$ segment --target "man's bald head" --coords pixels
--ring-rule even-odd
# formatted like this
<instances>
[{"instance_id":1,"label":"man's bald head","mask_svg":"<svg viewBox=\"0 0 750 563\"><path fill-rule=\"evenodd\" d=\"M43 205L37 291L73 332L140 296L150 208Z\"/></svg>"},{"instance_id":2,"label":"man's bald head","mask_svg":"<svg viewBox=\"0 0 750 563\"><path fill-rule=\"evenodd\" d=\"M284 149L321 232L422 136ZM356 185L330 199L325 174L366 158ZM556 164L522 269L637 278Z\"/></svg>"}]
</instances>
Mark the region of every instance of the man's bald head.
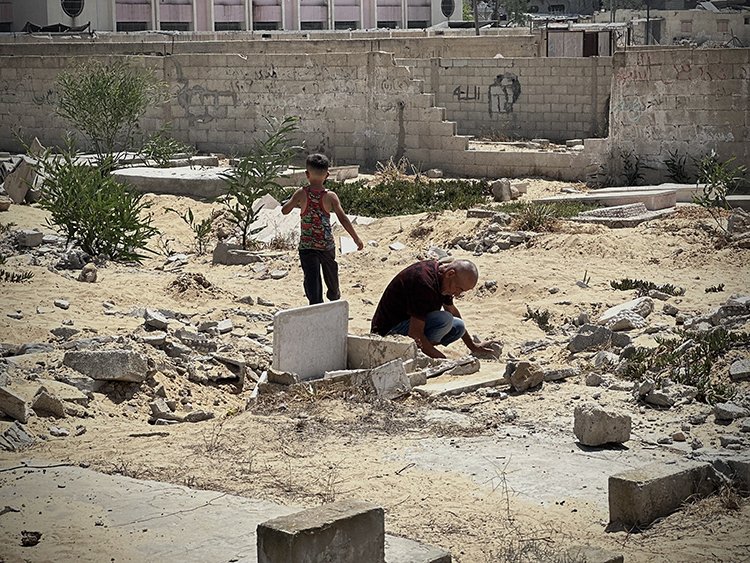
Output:
<instances>
[{"instance_id":1,"label":"man's bald head","mask_svg":"<svg viewBox=\"0 0 750 563\"><path fill-rule=\"evenodd\" d=\"M476 265L472 261L462 259L445 264L441 267L442 281L442 294L449 295L457 296L474 288L477 284L479 275Z\"/></svg>"}]
</instances>

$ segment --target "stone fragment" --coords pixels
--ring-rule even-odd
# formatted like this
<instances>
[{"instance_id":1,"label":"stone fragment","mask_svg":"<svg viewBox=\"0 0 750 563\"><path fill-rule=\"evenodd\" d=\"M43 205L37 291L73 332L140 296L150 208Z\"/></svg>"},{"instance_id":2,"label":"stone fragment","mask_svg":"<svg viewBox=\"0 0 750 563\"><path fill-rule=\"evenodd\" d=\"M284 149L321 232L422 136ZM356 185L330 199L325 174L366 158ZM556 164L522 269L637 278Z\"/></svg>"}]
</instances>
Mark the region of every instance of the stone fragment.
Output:
<instances>
[{"instance_id":1,"label":"stone fragment","mask_svg":"<svg viewBox=\"0 0 750 563\"><path fill-rule=\"evenodd\" d=\"M481 366L479 359L472 357L465 357L452 368L445 372L446 375L459 376L469 375L477 372L480 370Z\"/></svg>"},{"instance_id":2,"label":"stone fragment","mask_svg":"<svg viewBox=\"0 0 750 563\"><path fill-rule=\"evenodd\" d=\"M86 283L95 283L98 277L98 273L95 264L91 263L87 263L82 269L78 277L78 281Z\"/></svg>"},{"instance_id":3,"label":"stone fragment","mask_svg":"<svg viewBox=\"0 0 750 563\"><path fill-rule=\"evenodd\" d=\"M267 379L268 383L283 385L287 386L292 385L299 383L299 379L296 375L292 373L269 369L267 372Z\"/></svg>"},{"instance_id":4,"label":"stone fragment","mask_svg":"<svg viewBox=\"0 0 750 563\"><path fill-rule=\"evenodd\" d=\"M218 322L216 326L217 332L220 334L225 334L230 332L235 328L231 319L225 319Z\"/></svg>"},{"instance_id":5,"label":"stone fragment","mask_svg":"<svg viewBox=\"0 0 750 563\"><path fill-rule=\"evenodd\" d=\"M17 422L15 422L0 434L0 449L7 451L20 451L34 444L35 440L26 430L25 427Z\"/></svg>"},{"instance_id":6,"label":"stone fragment","mask_svg":"<svg viewBox=\"0 0 750 563\"><path fill-rule=\"evenodd\" d=\"M431 168L433 169L428 169L426 173L424 174L429 178L434 179L438 179L443 178L443 171L439 169L435 168Z\"/></svg>"},{"instance_id":7,"label":"stone fragment","mask_svg":"<svg viewBox=\"0 0 750 563\"><path fill-rule=\"evenodd\" d=\"M347 335L347 369L371 369L397 359L402 361L413 360L417 358L417 346L413 339L405 336L393 336L383 337L371 334L362 336L352 335Z\"/></svg>"},{"instance_id":8,"label":"stone fragment","mask_svg":"<svg viewBox=\"0 0 750 563\"><path fill-rule=\"evenodd\" d=\"M585 382L587 386L597 387L601 385L604 380L601 375L593 372L586 375Z\"/></svg>"},{"instance_id":9,"label":"stone fragment","mask_svg":"<svg viewBox=\"0 0 750 563\"><path fill-rule=\"evenodd\" d=\"M676 317L679 313L679 309L675 306L669 303L664 303L662 310L666 315Z\"/></svg>"},{"instance_id":10,"label":"stone fragment","mask_svg":"<svg viewBox=\"0 0 750 563\"><path fill-rule=\"evenodd\" d=\"M659 407L670 407L681 402L690 402L695 399L699 391L696 387L680 384L663 382L661 388L652 388L644 397L644 401L652 405Z\"/></svg>"},{"instance_id":11,"label":"stone fragment","mask_svg":"<svg viewBox=\"0 0 750 563\"><path fill-rule=\"evenodd\" d=\"M517 364L515 369L510 377L510 383L517 392L522 392L539 385L544 381L544 372L537 364L525 361L522 361Z\"/></svg>"},{"instance_id":12,"label":"stone fragment","mask_svg":"<svg viewBox=\"0 0 750 563\"><path fill-rule=\"evenodd\" d=\"M287 276L289 272L290 271L282 269L278 269L276 270L272 270L269 274L272 279L278 280L283 278Z\"/></svg>"},{"instance_id":13,"label":"stone fragment","mask_svg":"<svg viewBox=\"0 0 750 563\"><path fill-rule=\"evenodd\" d=\"M720 444L721 446L726 448L734 444L742 444L743 440L741 437L729 434L724 434L719 436Z\"/></svg>"},{"instance_id":14,"label":"stone fragment","mask_svg":"<svg viewBox=\"0 0 750 563\"><path fill-rule=\"evenodd\" d=\"M16 240L20 248L32 248L41 245L43 241L43 233L40 232L34 229L22 229L16 233Z\"/></svg>"},{"instance_id":15,"label":"stone fragment","mask_svg":"<svg viewBox=\"0 0 750 563\"><path fill-rule=\"evenodd\" d=\"M557 369L549 370L544 373L544 381L550 382L562 380L580 375L580 370L577 368L561 368Z\"/></svg>"},{"instance_id":16,"label":"stone fragment","mask_svg":"<svg viewBox=\"0 0 750 563\"><path fill-rule=\"evenodd\" d=\"M714 406L714 416L717 421L729 421L750 416L750 411L747 409L733 403L726 402L724 403L716 403Z\"/></svg>"},{"instance_id":17,"label":"stone fragment","mask_svg":"<svg viewBox=\"0 0 750 563\"><path fill-rule=\"evenodd\" d=\"M503 348L503 344L499 342L494 342L488 346L491 349L487 352L479 351L472 351L472 355L480 359L489 359L498 360L502 355Z\"/></svg>"},{"instance_id":18,"label":"stone fragment","mask_svg":"<svg viewBox=\"0 0 750 563\"><path fill-rule=\"evenodd\" d=\"M77 329L66 326L62 326L49 330L56 337L65 340L67 340L81 332Z\"/></svg>"},{"instance_id":19,"label":"stone fragment","mask_svg":"<svg viewBox=\"0 0 750 563\"><path fill-rule=\"evenodd\" d=\"M151 412L151 416L156 419L156 418L169 419L173 413L171 409L163 398L157 398L149 404Z\"/></svg>"},{"instance_id":20,"label":"stone fragment","mask_svg":"<svg viewBox=\"0 0 750 563\"><path fill-rule=\"evenodd\" d=\"M0 387L0 411L10 417L24 424L28 421L30 415L31 415L29 407L24 398L20 396L7 387Z\"/></svg>"},{"instance_id":21,"label":"stone fragment","mask_svg":"<svg viewBox=\"0 0 750 563\"><path fill-rule=\"evenodd\" d=\"M212 260L213 264L235 265L245 265L262 261L262 257L258 254L254 252L242 249L240 245L230 245L220 241L215 248L212 255Z\"/></svg>"},{"instance_id":22,"label":"stone fragment","mask_svg":"<svg viewBox=\"0 0 750 563\"><path fill-rule=\"evenodd\" d=\"M494 201L499 202L504 202L511 201L512 197L511 190L511 184L510 180L506 178L502 178L493 182L490 186Z\"/></svg>"},{"instance_id":23,"label":"stone fragment","mask_svg":"<svg viewBox=\"0 0 750 563\"><path fill-rule=\"evenodd\" d=\"M385 551L384 510L375 505L355 500L345 500L307 510L261 523L257 529L257 563L302 562L338 562L385 563Z\"/></svg>"},{"instance_id":24,"label":"stone fragment","mask_svg":"<svg viewBox=\"0 0 750 563\"><path fill-rule=\"evenodd\" d=\"M147 308L144 313L144 325L149 328L158 330L163 331L167 329L169 321L163 314L156 310Z\"/></svg>"},{"instance_id":25,"label":"stone fragment","mask_svg":"<svg viewBox=\"0 0 750 563\"><path fill-rule=\"evenodd\" d=\"M397 359L375 368L370 371L370 377L374 390L378 396L387 399L393 399L406 394L411 390L411 385L410 380L405 371L401 359Z\"/></svg>"},{"instance_id":26,"label":"stone fragment","mask_svg":"<svg viewBox=\"0 0 750 563\"><path fill-rule=\"evenodd\" d=\"M71 304L67 301L62 299L56 299L53 303L55 307L65 310L69 309L70 305Z\"/></svg>"},{"instance_id":27,"label":"stone fragment","mask_svg":"<svg viewBox=\"0 0 750 563\"><path fill-rule=\"evenodd\" d=\"M605 409L593 402L576 406L574 413L574 434L581 444L588 446L598 446L610 443L624 443L630 439L631 425L631 417L623 413Z\"/></svg>"},{"instance_id":28,"label":"stone fragment","mask_svg":"<svg viewBox=\"0 0 750 563\"><path fill-rule=\"evenodd\" d=\"M400 251L405 249L406 245L398 241L389 244L389 249L393 251Z\"/></svg>"},{"instance_id":29,"label":"stone fragment","mask_svg":"<svg viewBox=\"0 0 750 563\"><path fill-rule=\"evenodd\" d=\"M4 195L0 195L0 212L3 212L8 210L11 206L13 202L12 202L11 198L8 197Z\"/></svg>"},{"instance_id":30,"label":"stone fragment","mask_svg":"<svg viewBox=\"0 0 750 563\"><path fill-rule=\"evenodd\" d=\"M653 310L654 306L653 300L649 297L641 297L608 309L598 317L597 324L601 325L605 325L613 318L624 311L630 311L643 318L647 317Z\"/></svg>"},{"instance_id":31,"label":"stone fragment","mask_svg":"<svg viewBox=\"0 0 750 563\"><path fill-rule=\"evenodd\" d=\"M608 351L603 350L596 353L592 360L595 367L600 368L604 368L609 367L615 365L619 362L619 357L618 355Z\"/></svg>"},{"instance_id":32,"label":"stone fragment","mask_svg":"<svg viewBox=\"0 0 750 563\"><path fill-rule=\"evenodd\" d=\"M604 326L613 331L620 331L631 330L645 327L647 323L641 316L631 311L622 311L610 319Z\"/></svg>"},{"instance_id":33,"label":"stone fragment","mask_svg":"<svg viewBox=\"0 0 750 563\"><path fill-rule=\"evenodd\" d=\"M59 427L54 426L50 426L49 428L49 432L51 436L56 437L67 437L71 434L70 433L67 429Z\"/></svg>"},{"instance_id":34,"label":"stone fragment","mask_svg":"<svg viewBox=\"0 0 750 563\"><path fill-rule=\"evenodd\" d=\"M252 296L248 295L239 299L238 302L246 305L250 305L251 306L255 304L255 300Z\"/></svg>"},{"instance_id":35,"label":"stone fragment","mask_svg":"<svg viewBox=\"0 0 750 563\"><path fill-rule=\"evenodd\" d=\"M156 347L160 347L166 343L167 333L163 331L154 331L146 334L141 337L142 342L150 345Z\"/></svg>"},{"instance_id":36,"label":"stone fragment","mask_svg":"<svg viewBox=\"0 0 750 563\"><path fill-rule=\"evenodd\" d=\"M82 351L69 351L64 354L63 364L95 380L108 381L141 382L145 380L149 372L148 362L146 357L136 352L125 350L103 350L93 351L86 350Z\"/></svg>"},{"instance_id":37,"label":"stone fragment","mask_svg":"<svg viewBox=\"0 0 750 563\"><path fill-rule=\"evenodd\" d=\"M672 434L671 437L675 442L685 442L686 438L685 434L681 431L677 431Z\"/></svg>"},{"instance_id":38,"label":"stone fragment","mask_svg":"<svg viewBox=\"0 0 750 563\"><path fill-rule=\"evenodd\" d=\"M16 166L15 170L5 177L3 186L7 195L15 204L23 204L29 189L35 185L37 175L36 171L32 165L24 159Z\"/></svg>"},{"instance_id":39,"label":"stone fragment","mask_svg":"<svg viewBox=\"0 0 750 563\"><path fill-rule=\"evenodd\" d=\"M679 508L688 499L706 496L713 492L720 486L722 481L710 464L693 461L681 461L676 463L657 463L611 476L609 480L609 504L610 522L620 524L626 527L646 527L659 518L667 515Z\"/></svg>"},{"instance_id":40,"label":"stone fragment","mask_svg":"<svg viewBox=\"0 0 750 563\"><path fill-rule=\"evenodd\" d=\"M66 411L64 402L60 398L49 392L43 387L41 387L33 399L31 405L32 410L39 416L52 416L56 418L62 418L66 417Z\"/></svg>"},{"instance_id":41,"label":"stone fragment","mask_svg":"<svg viewBox=\"0 0 750 563\"><path fill-rule=\"evenodd\" d=\"M729 371L730 376L733 381L737 381L750 379L750 359L744 359L735 361L731 365Z\"/></svg>"},{"instance_id":42,"label":"stone fragment","mask_svg":"<svg viewBox=\"0 0 750 563\"><path fill-rule=\"evenodd\" d=\"M195 410L188 413L184 416L184 422L195 423L200 422L212 419L214 418L214 413L209 411L199 410Z\"/></svg>"},{"instance_id":43,"label":"stone fragment","mask_svg":"<svg viewBox=\"0 0 750 563\"><path fill-rule=\"evenodd\" d=\"M613 346L621 348L631 344L631 340L629 336L609 330L606 327L587 324L582 326L576 335L572 338L567 347L569 351L575 353L593 349L599 349Z\"/></svg>"}]
</instances>

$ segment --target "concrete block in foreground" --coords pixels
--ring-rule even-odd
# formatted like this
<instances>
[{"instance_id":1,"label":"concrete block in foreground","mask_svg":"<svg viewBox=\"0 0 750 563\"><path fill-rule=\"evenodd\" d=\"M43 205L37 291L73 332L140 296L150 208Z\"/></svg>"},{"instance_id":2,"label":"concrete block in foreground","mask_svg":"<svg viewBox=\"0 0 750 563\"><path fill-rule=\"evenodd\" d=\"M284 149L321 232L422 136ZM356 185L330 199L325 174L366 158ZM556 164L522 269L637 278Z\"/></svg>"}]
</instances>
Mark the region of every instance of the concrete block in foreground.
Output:
<instances>
[{"instance_id":1,"label":"concrete block in foreground","mask_svg":"<svg viewBox=\"0 0 750 563\"><path fill-rule=\"evenodd\" d=\"M260 524L257 529L257 547L258 563L326 563L330 562L345 563L385 563L384 546L385 537L383 509L373 504L354 500L338 502L270 520Z\"/></svg>"},{"instance_id":2,"label":"concrete block in foreground","mask_svg":"<svg viewBox=\"0 0 750 563\"><path fill-rule=\"evenodd\" d=\"M362 336L347 335L347 368L352 369L372 369L397 359L403 361L415 359L417 355L417 347L413 339L403 336L396 336L382 337L378 335L366 335Z\"/></svg>"},{"instance_id":3,"label":"concrete block in foreground","mask_svg":"<svg viewBox=\"0 0 750 563\"><path fill-rule=\"evenodd\" d=\"M709 463L690 461L675 463L656 463L620 473L609 478L609 503L610 523L631 527L647 527L659 518L667 515L679 508L687 499L706 496L716 490L721 483L721 479Z\"/></svg>"}]
</instances>

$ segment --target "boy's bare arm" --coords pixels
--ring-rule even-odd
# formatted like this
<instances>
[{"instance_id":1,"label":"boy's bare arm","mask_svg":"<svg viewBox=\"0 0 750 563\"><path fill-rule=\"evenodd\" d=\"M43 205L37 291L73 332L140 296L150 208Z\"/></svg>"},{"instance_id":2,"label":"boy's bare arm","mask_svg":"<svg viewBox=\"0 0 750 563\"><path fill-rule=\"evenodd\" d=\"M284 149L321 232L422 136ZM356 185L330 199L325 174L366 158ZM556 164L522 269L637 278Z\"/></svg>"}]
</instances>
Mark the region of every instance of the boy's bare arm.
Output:
<instances>
[{"instance_id":1,"label":"boy's bare arm","mask_svg":"<svg viewBox=\"0 0 750 563\"><path fill-rule=\"evenodd\" d=\"M282 214L286 215L290 213L295 207L302 207L302 199L304 196L304 188L298 188L289 200L282 205L281 210Z\"/></svg>"},{"instance_id":2,"label":"boy's bare arm","mask_svg":"<svg viewBox=\"0 0 750 563\"><path fill-rule=\"evenodd\" d=\"M347 232L351 235L359 250L361 250L364 246L362 241L357 234L353 226L344 211L337 195L332 192L327 192L330 196L330 202L333 209L341 224Z\"/></svg>"}]
</instances>

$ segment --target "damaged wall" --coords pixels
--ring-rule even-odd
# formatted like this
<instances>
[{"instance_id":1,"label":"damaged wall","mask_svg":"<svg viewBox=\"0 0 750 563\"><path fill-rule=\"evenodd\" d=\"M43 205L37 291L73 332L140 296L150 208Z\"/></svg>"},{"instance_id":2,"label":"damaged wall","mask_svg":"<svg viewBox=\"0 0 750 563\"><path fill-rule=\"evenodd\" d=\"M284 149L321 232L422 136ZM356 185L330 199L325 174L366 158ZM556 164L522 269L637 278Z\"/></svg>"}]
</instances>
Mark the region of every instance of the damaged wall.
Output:
<instances>
[{"instance_id":1,"label":"damaged wall","mask_svg":"<svg viewBox=\"0 0 750 563\"><path fill-rule=\"evenodd\" d=\"M750 165L750 49L709 49L703 50L653 50L638 52L617 53L614 58L615 69L610 110L610 149L616 161L620 151L635 151L649 168L644 169L645 181L665 178L666 167L664 163L672 149L698 158L714 148L724 160L736 155L736 164Z\"/></svg>"},{"instance_id":2,"label":"damaged wall","mask_svg":"<svg viewBox=\"0 0 750 563\"><path fill-rule=\"evenodd\" d=\"M461 58L399 59L396 61L411 67L413 76L425 81L425 91L435 93L437 106L446 108L447 119L456 121L459 134L508 138L528 139L541 137L557 141L578 138L607 136L607 120L612 71L612 59L608 57L585 58Z\"/></svg>"}]
</instances>

